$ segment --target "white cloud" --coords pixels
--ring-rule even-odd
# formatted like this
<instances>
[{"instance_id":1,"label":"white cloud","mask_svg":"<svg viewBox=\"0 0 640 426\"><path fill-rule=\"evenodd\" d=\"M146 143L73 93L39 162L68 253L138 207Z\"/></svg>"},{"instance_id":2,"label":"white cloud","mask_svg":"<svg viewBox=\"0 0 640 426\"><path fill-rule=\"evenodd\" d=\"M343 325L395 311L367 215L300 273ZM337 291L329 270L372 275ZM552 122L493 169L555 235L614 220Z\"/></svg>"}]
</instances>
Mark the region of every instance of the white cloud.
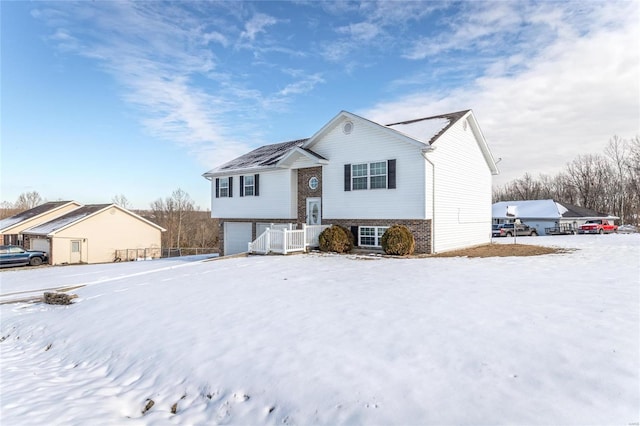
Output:
<instances>
[{"instance_id":1,"label":"white cloud","mask_svg":"<svg viewBox=\"0 0 640 426\"><path fill-rule=\"evenodd\" d=\"M258 13L251 18L245 25L245 31L242 32L241 37L249 39L251 41L255 40L257 34L265 32L265 28L275 24L279 21L273 17L262 13Z\"/></svg>"},{"instance_id":2,"label":"white cloud","mask_svg":"<svg viewBox=\"0 0 640 426\"><path fill-rule=\"evenodd\" d=\"M526 172L535 175L539 173L554 174L564 169L565 164L581 153L601 153L609 138L615 134L628 138L640 133L640 61L638 11L637 3L616 3L597 14L565 17L554 25L560 28L554 41L531 57L525 52L506 58L503 63L492 66L491 73L477 79L470 85L444 94L433 92L420 92L388 102L381 103L362 114L382 122L388 122L471 108L476 115L495 157L504 158L500 164L501 174L493 181L498 185L522 176ZM515 73L508 61L524 65Z\"/></svg>"}]
</instances>

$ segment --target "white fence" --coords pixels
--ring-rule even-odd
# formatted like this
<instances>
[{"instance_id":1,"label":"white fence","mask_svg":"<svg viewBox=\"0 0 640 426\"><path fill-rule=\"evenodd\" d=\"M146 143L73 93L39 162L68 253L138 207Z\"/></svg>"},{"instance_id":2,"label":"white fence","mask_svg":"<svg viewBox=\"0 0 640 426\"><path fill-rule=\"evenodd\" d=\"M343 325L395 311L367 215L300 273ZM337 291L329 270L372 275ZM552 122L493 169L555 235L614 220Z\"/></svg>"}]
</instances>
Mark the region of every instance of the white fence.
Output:
<instances>
[{"instance_id":1,"label":"white fence","mask_svg":"<svg viewBox=\"0 0 640 426\"><path fill-rule=\"evenodd\" d=\"M318 235L331 225L303 225L301 230L286 228L274 229L268 228L259 236L253 242L248 244L248 249L249 253L267 254L271 252L275 253L286 254L301 251L305 251L309 247L318 247Z\"/></svg>"}]
</instances>

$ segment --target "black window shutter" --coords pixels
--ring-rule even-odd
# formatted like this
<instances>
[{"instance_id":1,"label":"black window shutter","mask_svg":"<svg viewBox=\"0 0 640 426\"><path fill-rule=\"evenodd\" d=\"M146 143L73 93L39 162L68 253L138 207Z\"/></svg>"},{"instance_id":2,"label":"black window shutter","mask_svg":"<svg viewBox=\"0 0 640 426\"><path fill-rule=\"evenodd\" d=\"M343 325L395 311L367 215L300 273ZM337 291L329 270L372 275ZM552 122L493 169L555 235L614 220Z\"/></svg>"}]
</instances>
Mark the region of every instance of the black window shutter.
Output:
<instances>
[{"instance_id":1,"label":"black window shutter","mask_svg":"<svg viewBox=\"0 0 640 426\"><path fill-rule=\"evenodd\" d=\"M351 164L345 164L344 169L344 191L350 191L351 189Z\"/></svg>"},{"instance_id":2,"label":"black window shutter","mask_svg":"<svg viewBox=\"0 0 640 426\"><path fill-rule=\"evenodd\" d=\"M219 178L216 178L215 183L215 197L218 198L219 198Z\"/></svg>"},{"instance_id":3,"label":"black window shutter","mask_svg":"<svg viewBox=\"0 0 640 426\"><path fill-rule=\"evenodd\" d=\"M240 197L243 197L244 195L244 176L240 176L239 179L240 180L239 185L239 189Z\"/></svg>"},{"instance_id":4,"label":"black window shutter","mask_svg":"<svg viewBox=\"0 0 640 426\"><path fill-rule=\"evenodd\" d=\"M254 177L254 196L259 196L259 174L255 174Z\"/></svg>"},{"instance_id":5,"label":"black window shutter","mask_svg":"<svg viewBox=\"0 0 640 426\"><path fill-rule=\"evenodd\" d=\"M229 179L228 186L228 196L231 197L232 197L233 193L233 176L232 176L227 179Z\"/></svg>"},{"instance_id":6,"label":"black window shutter","mask_svg":"<svg viewBox=\"0 0 640 426\"><path fill-rule=\"evenodd\" d=\"M388 183L387 187L390 189L395 189L396 187L396 160L394 159L392 160L388 160L387 168L388 170Z\"/></svg>"},{"instance_id":7,"label":"black window shutter","mask_svg":"<svg viewBox=\"0 0 640 426\"><path fill-rule=\"evenodd\" d=\"M359 243L358 238L358 226L351 226L350 229L354 239L354 245L356 245L356 247Z\"/></svg>"}]
</instances>

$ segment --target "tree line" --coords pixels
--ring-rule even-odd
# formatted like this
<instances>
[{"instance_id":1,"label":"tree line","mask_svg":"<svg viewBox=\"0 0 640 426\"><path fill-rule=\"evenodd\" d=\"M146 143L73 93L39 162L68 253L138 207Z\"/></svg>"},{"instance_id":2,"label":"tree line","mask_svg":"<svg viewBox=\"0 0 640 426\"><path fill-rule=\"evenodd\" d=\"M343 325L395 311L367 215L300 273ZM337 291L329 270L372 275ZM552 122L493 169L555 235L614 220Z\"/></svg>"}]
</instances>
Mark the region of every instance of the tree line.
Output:
<instances>
[{"instance_id":1,"label":"tree line","mask_svg":"<svg viewBox=\"0 0 640 426\"><path fill-rule=\"evenodd\" d=\"M549 199L579 206L620 217L621 223L640 224L640 136L630 139L624 139L614 135L609 141L602 154L592 154L580 155L566 165L565 169L554 176L540 174L536 179L526 172L523 177L493 189L493 202L506 201Z\"/></svg>"},{"instance_id":2,"label":"tree line","mask_svg":"<svg viewBox=\"0 0 640 426\"><path fill-rule=\"evenodd\" d=\"M112 202L139 215L144 218L166 229L162 234L162 248L217 248L219 241L219 228L217 219L212 219L210 210L200 210L188 193L180 189L176 189L167 197L158 199L151 203L148 210L131 210L129 200L122 194L114 196ZM0 219L14 215L47 202L37 191L22 193L14 203L4 201L0 203Z\"/></svg>"}]
</instances>

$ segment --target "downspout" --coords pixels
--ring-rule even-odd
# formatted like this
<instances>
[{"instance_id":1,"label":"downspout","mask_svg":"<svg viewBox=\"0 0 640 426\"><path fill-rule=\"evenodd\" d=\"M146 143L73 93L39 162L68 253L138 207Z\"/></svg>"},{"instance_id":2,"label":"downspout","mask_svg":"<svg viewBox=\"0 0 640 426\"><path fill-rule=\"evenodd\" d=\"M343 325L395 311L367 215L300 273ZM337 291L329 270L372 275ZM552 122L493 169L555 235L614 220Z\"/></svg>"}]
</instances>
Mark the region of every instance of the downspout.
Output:
<instances>
[{"instance_id":1,"label":"downspout","mask_svg":"<svg viewBox=\"0 0 640 426\"><path fill-rule=\"evenodd\" d=\"M436 148L430 145L422 149L421 153L424 159L431 165L432 175L432 181L431 186L432 192L431 196L432 206L431 233L430 237L431 247L431 254L435 254L435 197L435 164L428 158L426 154L434 151Z\"/></svg>"}]
</instances>

